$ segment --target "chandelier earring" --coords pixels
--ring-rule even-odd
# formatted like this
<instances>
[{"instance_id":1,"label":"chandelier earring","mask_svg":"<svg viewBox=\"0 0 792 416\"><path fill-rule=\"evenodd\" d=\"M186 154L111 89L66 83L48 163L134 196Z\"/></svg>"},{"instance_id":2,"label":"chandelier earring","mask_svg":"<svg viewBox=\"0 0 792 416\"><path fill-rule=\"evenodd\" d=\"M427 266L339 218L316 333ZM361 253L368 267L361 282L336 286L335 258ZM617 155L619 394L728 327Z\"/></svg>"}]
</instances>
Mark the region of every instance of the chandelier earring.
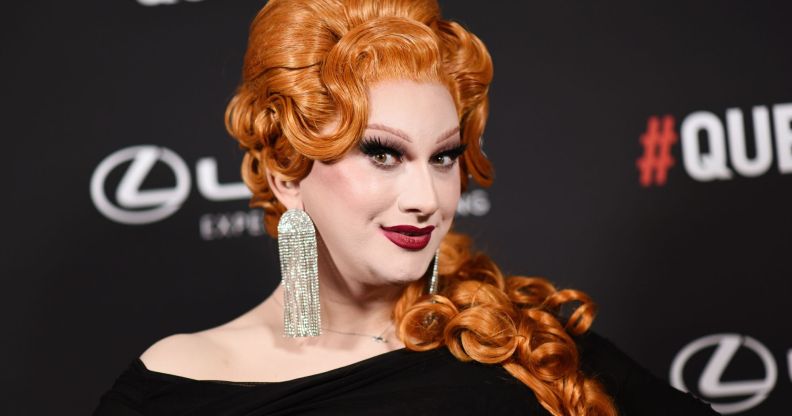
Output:
<instances>
[{"instance_id":1,"label":"chandelier earring","mask_svg":"<svg viewBox=\"0 0 792 416\"><path fill-rule=\"evenodd\" d=\"M435 254L433 261L431 275L429 281L428 292L431 296L437 294L438 286L438 270L439 248Z\"/></svg>"},{"instance_id":2,"label":"chandelier earring","mask_svg":"<svg viewBox=\"0 0 792 416\"><path fill-rule=\"evenodd\" d=\"M319 285L317 259L317 244L315 227L311 219L305 211L298 209L290 209L281 215L278 225L278 245L282 279L281 283L284 288L284 337L311 337L321 335L321 318L319 298Z\"/></svg>"}]
</instances>

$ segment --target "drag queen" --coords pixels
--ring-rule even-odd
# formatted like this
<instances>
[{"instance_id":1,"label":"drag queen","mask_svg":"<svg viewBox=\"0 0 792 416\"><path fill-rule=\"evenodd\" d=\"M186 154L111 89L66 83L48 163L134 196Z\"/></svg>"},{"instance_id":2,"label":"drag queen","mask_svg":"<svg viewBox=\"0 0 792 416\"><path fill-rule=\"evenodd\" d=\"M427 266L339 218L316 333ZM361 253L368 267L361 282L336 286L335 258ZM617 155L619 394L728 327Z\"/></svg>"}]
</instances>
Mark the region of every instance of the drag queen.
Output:
<instances>
[{"instance_id":1,"label":"drag queen","mask_svg":"<svg viewBox=\"0 0 792 416\"><path fill-rule=\"evenodd\" d=\"M483 42L456 23L442 19L435 0L270 0L252 22L241 82L225 113L228 130L245 151L241 175L253 194L251 205L262 208L267 232L278 240L283 283L257 307L226 324L197 333L172 335L156 343L135 360L103 397L95 415L402 415L406 414L501 415L714 415L708 405L652 376L601 337L588 332L595 313L594 304L583 292L557 289L544 279L503 275L490 258L471 249L469 238L451 231L456 205L469 180L488 187L493 179L493 169L480 148L487 115L492 63Z\"/></svg>"}]
</instances>

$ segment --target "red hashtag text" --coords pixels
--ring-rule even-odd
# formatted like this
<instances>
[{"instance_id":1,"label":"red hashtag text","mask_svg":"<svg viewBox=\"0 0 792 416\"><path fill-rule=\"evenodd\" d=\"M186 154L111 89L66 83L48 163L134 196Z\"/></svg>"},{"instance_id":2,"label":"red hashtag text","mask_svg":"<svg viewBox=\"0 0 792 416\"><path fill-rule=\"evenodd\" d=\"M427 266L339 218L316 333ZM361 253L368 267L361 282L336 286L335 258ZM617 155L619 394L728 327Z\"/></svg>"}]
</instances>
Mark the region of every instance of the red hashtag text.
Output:
<instances>
[{"instance_id":1,"label":"red hashtag text","mask_svg":"<svg viewBox=\"0 0 792 416\"><path fill-rule=\"evenodd\" d=\"M648 187L654 184L658 186L662 186L666 184L668 170L673 166L675 161L671 154L671 148L678 141L678 136L674 129L675 121L672 115L666 115L661 118L657 116L652 116L648 118L646 131L640 137L640 142L643 147L643 155L635 162L639 171L639 178L640 184L644 187Z\"/></svg>"}]
</instances>

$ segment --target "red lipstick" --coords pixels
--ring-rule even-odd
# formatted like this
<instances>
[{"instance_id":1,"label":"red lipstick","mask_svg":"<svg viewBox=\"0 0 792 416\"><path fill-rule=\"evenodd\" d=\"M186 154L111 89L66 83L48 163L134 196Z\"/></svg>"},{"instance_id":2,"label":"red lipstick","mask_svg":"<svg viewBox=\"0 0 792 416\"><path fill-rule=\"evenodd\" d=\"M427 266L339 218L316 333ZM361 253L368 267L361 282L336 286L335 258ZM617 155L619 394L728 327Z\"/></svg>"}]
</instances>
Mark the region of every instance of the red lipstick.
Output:
<instances>
[{"instance_id":1,"label":"red lipstick","mask_svg":"<svg viewBox=\"0 0 792 416\"><path fill-rule=\"evenodd\" d=\"M421 228L408 225L396 225L398 226L387 227L381 226L385 236L392 242L402 248L410 250L420 250L427 246L431 238L431 233L435 227L433 226L428 226Z\"/></svg>"}]
</instances>

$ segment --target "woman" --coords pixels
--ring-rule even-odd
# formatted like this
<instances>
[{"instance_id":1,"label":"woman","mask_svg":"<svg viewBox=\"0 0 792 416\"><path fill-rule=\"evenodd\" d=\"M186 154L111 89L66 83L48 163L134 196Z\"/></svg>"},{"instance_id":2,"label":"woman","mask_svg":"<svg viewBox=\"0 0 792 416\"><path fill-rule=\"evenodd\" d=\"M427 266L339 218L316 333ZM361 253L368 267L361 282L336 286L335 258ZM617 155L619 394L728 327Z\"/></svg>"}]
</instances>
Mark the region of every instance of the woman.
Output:
<instances>
[{"instance_id":1,"label":"woman","mask_svg":"<svg viewBox=\"0 0 792 416\"><path fill-rule=\"evenodd\" d=\"M479 147L487 112L487 92L493 70L485 45L458 24L440 19L438 5L432 0L343 1L321 0L270 0L252 23L241 83L227 110L227 128L246 151L241 175L253 193L252 205L264 208L267 233L279 239L283 284L259 306L229 323L199 333L175 335L159 341L135 361L103 398L96 415L183 414L226 415L303 414L534 414L538 415L713 414L708 406L665 385L641 369L603 339L587 333L595 308L585 293L556 289L542 278L504 277L487 256L470 251L467 237L449 232L460 195L470 177L485 187L492 182L492 168ZM560 314L566 304L575 306L569 315Z\"/></svg>"}]
</instances>

